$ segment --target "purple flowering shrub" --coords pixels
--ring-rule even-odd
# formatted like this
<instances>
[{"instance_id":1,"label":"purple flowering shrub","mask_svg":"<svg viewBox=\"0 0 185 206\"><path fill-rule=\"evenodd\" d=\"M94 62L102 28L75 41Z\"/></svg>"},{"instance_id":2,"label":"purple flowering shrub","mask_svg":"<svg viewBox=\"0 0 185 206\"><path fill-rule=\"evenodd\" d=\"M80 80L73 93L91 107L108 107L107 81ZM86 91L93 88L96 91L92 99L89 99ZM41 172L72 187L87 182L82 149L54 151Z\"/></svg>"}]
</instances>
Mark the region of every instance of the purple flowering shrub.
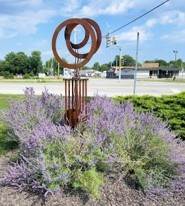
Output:
<instances>
[{"instance_id":1,"label":"purple flowering shrub","mask_svg":"<svg viewBox=\"0 0 185 206\"><path fill-rule=\"evenodd\" d=\"M87 109L88 113L86 122L81 124L74 130L63 123L64 109L63 103L61 98L44 92L41 97L36 96L32 89L27 89L25 93L25 99L20 102L14 102L11 106L9 110L3 113L3 118L13 135L19 142L20 152L20 156L16 163L12 163L4 177L1 181L1 184L15 187L21 191L26 190L47 196L47 194L68 189L81 189L96 198L100 198L100 189L104 182L104 180L109 173L116 174L116 178L120 179L120 175L129 185L142 189L151 195L185 190L185 161L184 142L176 139L165 123L148 113L139 113L135 112L133 107L130 103L120 104L116 104L110 98L96 96L88 104Z\"/></svg>"},{"instance_id":2,"label":"purple flowering shrub","mask_svg":"<svg viewBox=\"0 0 185 206\"><path fill-rule=\"evenodd\" d=\"M12 139L21 143L30 135L37 125L41 123L46 121L50 121L55 123L59 123L62 120L63 116L63 102L61 98L61 97L50 94L46 91L42 93L41 97L35 95L34 90L31 88L27 88L25 91L25 98L21 101L19 100L12 102L9 110L4 112L1 114L1 118L6 124L9 130L10 136L11 134Z\"/></svg>"},{"instance_id":3,"label":"purple flowering shrub","mask_svg":"<svg viewBox=\"0 0 185 206\"><path fill-rule=\"evenodd\" d=\"M124 172L125 181L137 188L141 188L149 193L157 191L166 191L166 193L174 191L175 186L179 190L185 189L185 177L184 173L185 169L185 152L181 152L185 147L185 143L180 140L175 138L175 136L168 128L167 124L163 122L149 113L136 113L131 103L117 104L110 99L105 97L100 97L98 96L89 103L88 108L89 113L88 116L87 124L94 136L96 136L96 142L101 148L103 152L107 154L109 162L109 166L123 174Z\"/></svg>"},{"instance_id":4,"label":"purple flowering shrub","mask_svg":"<svg viewBox=\"0 0 185 206\"><path fill-rule=\"evenodd\" d=\"M33 133L30 137L28 143L22 144L21 151L20 160L9 168L4 178L2 179L1 184L16 187L21 191L24 190L31 191L38 194L41 194L46 197L48 193L52 194L66 188L81 188L96 198L98 197L100 187L103 183L103 177L96 169L96 164L103 159L103 154L99 147L94 145L94 141L93 137L86 134L82 135L77 133L72 134L69 128L65 126L57 126L55 127L50 125L47 129L44 124L39 127L38 133ZM83 176L88 181L88 185L81 180ZM96 185L96 189L94 189L94 185Z\"/></svg>"}]
</instances>

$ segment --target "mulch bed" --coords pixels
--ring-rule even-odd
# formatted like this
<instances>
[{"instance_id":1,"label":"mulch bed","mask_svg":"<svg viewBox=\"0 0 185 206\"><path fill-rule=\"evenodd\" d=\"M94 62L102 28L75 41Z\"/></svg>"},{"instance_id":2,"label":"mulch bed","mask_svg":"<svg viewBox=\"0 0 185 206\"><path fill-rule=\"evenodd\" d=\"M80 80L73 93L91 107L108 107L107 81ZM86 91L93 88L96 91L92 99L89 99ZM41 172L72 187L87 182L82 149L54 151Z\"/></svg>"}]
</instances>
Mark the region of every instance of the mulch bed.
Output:
<instances>
[{"instance_id":1,"label":"mulch bed","mask_svg":"<svg viewBox=\"0 0 185 206\"><path fill-rule=\"evenodd\" d=\"M0 188L0 206L39 206L43 205L50 206L63 206L61 205L68 206L105 206L185 206L185 192L180 194L173 194L169 197L159 197L153 200L149 199L140 191L133 189L129 188L123 181L115 181L110 179L105 185L102 189L102 193L101 200L97 201L90 199L83 193L81 195L73 194L58 194L54 197L50 196L45 203L38 197L25 192L19 194L15 189L6 187ZM0 157L0 179L6 170L10 156L10 154L6 156Z\"/></svg>"}]
</instances>

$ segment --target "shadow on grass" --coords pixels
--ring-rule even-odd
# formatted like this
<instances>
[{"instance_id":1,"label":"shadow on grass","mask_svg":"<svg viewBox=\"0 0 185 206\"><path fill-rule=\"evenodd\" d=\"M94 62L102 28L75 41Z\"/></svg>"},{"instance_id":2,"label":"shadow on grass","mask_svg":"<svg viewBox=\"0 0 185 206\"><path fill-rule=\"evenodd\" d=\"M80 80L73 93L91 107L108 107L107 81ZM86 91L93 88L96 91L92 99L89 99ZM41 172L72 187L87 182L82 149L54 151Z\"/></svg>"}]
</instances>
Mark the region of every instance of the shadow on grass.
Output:
<instances>
[{"instance_id":1,"label":"shadow on grass","mask_svg":"<svg viewBox=\"0 0 185 206\"><path fill-rule=\"evenodd\" d=\"M18 146L17 142L13 141L12 141L8 138L8 134L7 129L4 124L0 123L0 155L6 154L9 151L16 149Z\"/></svg>"}]
</instances>

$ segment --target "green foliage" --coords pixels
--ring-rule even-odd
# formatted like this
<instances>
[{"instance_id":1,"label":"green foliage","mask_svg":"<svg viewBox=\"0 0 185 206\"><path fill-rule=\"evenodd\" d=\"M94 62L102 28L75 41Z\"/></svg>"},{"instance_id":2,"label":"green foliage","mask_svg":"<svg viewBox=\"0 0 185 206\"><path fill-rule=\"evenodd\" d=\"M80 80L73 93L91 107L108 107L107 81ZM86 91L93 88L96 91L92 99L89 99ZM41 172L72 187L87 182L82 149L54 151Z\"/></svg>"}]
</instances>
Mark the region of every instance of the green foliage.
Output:
<instances>
[{"instance_id":1,"label":"green foliage","mask_svg":"<svg viewBox=\"0 0 185 206\"><path fill-rule=\"evenodd\" d=\"M75 181L73 183L74 188L79 188L86 191L87 192L93 196L91 197L98 198L96 199L100 198L100 188L103 184L103 175L97 172L95 168L93 168L84 172L80 171L79 170L76 174Z\"/></svg>"},{"instance_id":2,"label":"green foliage","mask_svg":"<svg viewBox=\"0 0 185 206\"><path fill-rule=\"evenodd\" d=\"M4 154L9 151L18 147L17 143L8 139L8 132L4 124L0 122L0 155Z\"/></svg>"},{"instance_id":3,"label":"green foliage","mask_svg":"<svg viewBox=\"0 0 185 206\"><path fill-rule=\"evenodd\" d=\"M40 72L43 72L43 69L41 57L41 52L39 51L33 51L31 54L30 58L29 56L30 64L31 72L36 75Z\"/></svg>"},{"instance_id":4,"label":"green foliage","mask_svg":"<svg viewBox=\"0 0 185 206\"><path fill-rule=\"evenodd\" d=\"M9 104L11 101L23 98L23 96L21 95L11 95L1 94L0 97L0 111L2 109L6 109L9 105Z\"/></svg>"},{"instance_id":5,"label":"green foliage","mask_svg":"<svg viewBox=\"0 0 185 206\"><path fill-rule=\"evenodd\" d=\"M67 140L54 139L54 140L48 142L44 142L44 148L43 152L44 156L43 156L45 163L46 167L45 169L50 180L46 185L51 189L55 189L66 186L80 189L85 191L91 194L95 198L99 197L100 193L99 189L103 182L103 178L101 174L96 171L96 163L100 165L103 158L102 152L98 148L94 148L93 143L92 145L92 140L87 137L86 136L83 140L77 135L74 136L76 137L72 137Z\"/></svg>"},{"instance_id":6,"label":"green foliage","mask_svg":"<svg viewBox=\"0 0 185 206\"><path fill-rule=\"evenodd\" d=\"M54 75L58 75L58 62L54 59L56 58L52 58L48 60L48 62L47 60L44 68L44 72L50 74ZM63 66L62 68L59 64L59 73L60 75L63 71ZM67 62L66 61L63 57L63 61Z\"/></svg>"},{"instance_id":7,"label":"green foliage","mask_svg":"<svg viewBox=\"0 0 185 206\"><path fill-rule=\"evenodd\" d=\"M3 71L5 72L2 72L3 77L6 79L14 79L14 75L7 71Z\"/></svg>"},{"instance_id":8,"label":"green foliage","mask_svg":"<svg viewBox=\"0 0 185 206\"><path fill-rule=\"evenodd\" d=\"M110 63L108 64L104 64L100 65L99 62L98 62L94 63L94 64L92 68L94 70L102 72L104 71L108 71L110 69L111 65Z\"/></svg>"},{"instance_id":9,"label":"green foliage","mask_svg":"<svg viewBox=\"0 0 185 206\"><path fill-rule=\"evenodd\" d=\"M23 79L29 79L33 78L33 74L26 73L23 77Z\"/></svg>"},{"instance_id":10,"label":"green foliage","mask_svg":"<svg viewBox=\"0 0 185 206\"><path fill-rule=\"evenodd\" d=\"M133 103L137 111L151 112L155 115L161 118L165 121L167 121L171 129L176 133L178 137L181 137L184 141L185 139L185 93L181 93L181 94L170 96L155 97L149 96L140 96L142 97L136 96L120 97L116 97L115 100L120 102L121 103L126 102L124 101L129 101Z\"/></svg>"},{"instance_id":11,"label":"green foliage","mask_svg":"<svg viewBox=\"0 0 185 206\"><path fill-rule=\"evenodd\" d=\"M7 72L12 75L22 74L23 75L27 73L32 73L35 75L39 74L38 73L43 71L42 65L41 54L39 51L33 51L31 55L32 56L28 56L23 52L16 52L18 53L12 52L8 53L5 57L5 59L4 61L0 61L0 74L6 77L4 74L8 73Z\"/></svg>"},{"instance_id":12,"label":"green foliage","mask_svg":"<svg viewBox=\"0 0 185 206\"><path fill-rule=\"evenodd\" d=\"M126 174L129 183L133 182L145 190L152 187L157 186L166 186L170 179L174 174L175 169L175 165L169 160L169 149L166 143L161 138L154 135L150 129L141 132L136 128L128 130L123 134L119 136L112 134L111 139L113 143L113 149L119 159L119 163Z\"/></svg>"},{"instance_id":13,"label":"green foliage","mask_svg":"<svg viewBox=\"0 0 185 206\"><path fill-rule=\"evenodd\" d=\"M135 59L129 55L123 55L125 56L121 56L121 66L135 66ZM116 55L114 60L113 63L114 66L119 66L120 64L120 59L119 55Z\"/></svg>"}]
</instances>

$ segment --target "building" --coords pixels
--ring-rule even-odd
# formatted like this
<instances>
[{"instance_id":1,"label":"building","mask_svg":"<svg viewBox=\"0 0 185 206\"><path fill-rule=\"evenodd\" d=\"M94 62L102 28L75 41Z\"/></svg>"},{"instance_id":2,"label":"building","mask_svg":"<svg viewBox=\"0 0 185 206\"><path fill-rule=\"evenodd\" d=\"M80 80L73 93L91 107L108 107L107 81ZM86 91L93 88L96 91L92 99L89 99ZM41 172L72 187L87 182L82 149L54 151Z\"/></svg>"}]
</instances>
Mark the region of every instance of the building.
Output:
<instances>
[{"instance_id":1,"label":"building","mask_svg":"<svg viewBox=\"0 0 185 206\"><path fill-rule=\"evenodd\" d=\"M155 78L172 78L177 77L181 74L180 73L179 69L175 68L164 68L159 66L159 63L144 63L142 66L138 67L137 73L137 77L138 79ZM124 79L134 79L135 67L134 67L125 66L121 68L121 78ZM120 68L118 67L112 67L107 73L107 78L118 78L119 76Z\"/></svg>"}]
</instances>

